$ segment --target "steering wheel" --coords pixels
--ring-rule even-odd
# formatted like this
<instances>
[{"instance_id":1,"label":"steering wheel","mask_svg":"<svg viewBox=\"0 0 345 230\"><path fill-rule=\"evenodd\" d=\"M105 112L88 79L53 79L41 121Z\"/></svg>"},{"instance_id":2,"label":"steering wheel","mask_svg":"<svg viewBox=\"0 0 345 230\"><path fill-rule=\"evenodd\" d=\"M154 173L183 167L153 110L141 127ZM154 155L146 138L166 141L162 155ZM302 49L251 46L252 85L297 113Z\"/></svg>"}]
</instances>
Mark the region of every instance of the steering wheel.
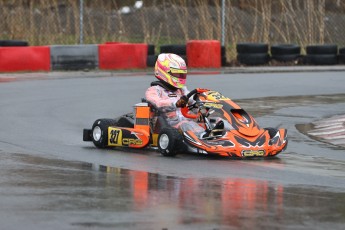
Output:
<instances>
[{"instance_id":1,"label":"steering wheel","mask_svg":"<svg viewBox=\"0 0 345 230\"><path fill-rule=\"evenodd\" d=\"M197 102L193 104L192 105L181 108L181 112L184 117L192 119L195 119L199 117L199 114L193 114L187 113L192 110L190 109L196 108L196 106ZM209 89L197 88L189 92L186 96L188 99L192 97L194 95L198 95L198 94L210 91Z\"/></svg>"}]
</instances>

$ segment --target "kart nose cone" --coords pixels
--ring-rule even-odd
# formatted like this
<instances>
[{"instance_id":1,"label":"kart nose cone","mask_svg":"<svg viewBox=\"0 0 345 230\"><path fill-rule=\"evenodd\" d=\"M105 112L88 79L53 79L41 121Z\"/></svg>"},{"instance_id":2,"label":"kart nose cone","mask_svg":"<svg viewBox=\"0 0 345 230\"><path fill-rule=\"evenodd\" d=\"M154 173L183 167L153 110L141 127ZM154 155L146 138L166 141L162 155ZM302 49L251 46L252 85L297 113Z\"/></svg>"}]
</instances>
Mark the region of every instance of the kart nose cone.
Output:
<instances>
[{"instance_id":1,"label":"kart nose cone","mask_svg":"<svg viewBox=\"0 0 345 230\"><path fill-rule=\"evenodd\" d=\"M93 138L95 141L99 141L101 137L102 132L100 127L99 126L95 126L97 127L94 127L93 131L92 135L93 133Z\"/></svg>"},{"instance_id":2,"label":"kart nose cone","mask_svg":"<svg viewBox=\"0 0 345 230\"><path fill-rule=\"evenodd\" d=\"M162 134L159 140L159 145L160 145L162 149L166 149L168 147L169 143L169 138L166 134Z\"/></svg>"}]
</instances>

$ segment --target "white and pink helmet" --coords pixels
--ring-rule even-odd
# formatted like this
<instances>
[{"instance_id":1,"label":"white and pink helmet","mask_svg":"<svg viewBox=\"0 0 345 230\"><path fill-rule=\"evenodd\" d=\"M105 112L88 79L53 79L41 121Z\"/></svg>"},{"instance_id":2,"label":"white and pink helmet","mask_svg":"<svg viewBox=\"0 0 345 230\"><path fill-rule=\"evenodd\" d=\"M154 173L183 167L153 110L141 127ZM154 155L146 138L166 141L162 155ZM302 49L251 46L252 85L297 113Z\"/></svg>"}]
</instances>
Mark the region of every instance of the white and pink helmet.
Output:
<instances>
[{"instance_id":1,"label":"white and pink helmet","mask_svg":"<svg viewBox=\"0 0 345 230\"><path fill-rule=\"evenodd\" d=\"M158 56L155 66L155 74L156 78L167 83L172 86L176 88L183 88L186 82L187 72L187 67L185 61L179 56L175 54L167 53L163 53Z\"/></svg>"}]
</instances>

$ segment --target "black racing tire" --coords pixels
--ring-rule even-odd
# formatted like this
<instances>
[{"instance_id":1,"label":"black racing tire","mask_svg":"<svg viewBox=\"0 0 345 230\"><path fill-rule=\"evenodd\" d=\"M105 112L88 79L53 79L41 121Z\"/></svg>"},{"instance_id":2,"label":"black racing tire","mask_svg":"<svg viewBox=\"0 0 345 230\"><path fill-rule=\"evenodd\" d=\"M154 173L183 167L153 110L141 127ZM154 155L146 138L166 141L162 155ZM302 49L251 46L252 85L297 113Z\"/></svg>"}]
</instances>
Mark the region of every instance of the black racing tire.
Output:
<instances>
[{"instance_id":1,"label":"black racing tire","mask_svg":"<svg viewBox=\"0 0 345 230\"><path fill-rule=\"evenodd\" d=\"M268 53L268 44L260 43L238 43L236 46L236 50L238 54L247 53Z\"/></svg>"},{"instance_id":2,"label":"black racing tire","mask_svg":"<svg viewBox=\"0 0 345 230\"><path fill-rule=\"evenodd\" d=\"M108 143L108 127L111 126L117 126L117 124L116 120L112 119L97 119L94 123L91 130L92 134L91 135L92 140L95 146L99 148L106 148Z\"/></svg>"},{"instance_id":3,"label":"black racing tire","mask_svg":"<svg viewBox=\"0 0 345 230\"><path fill-rule=\"evenodd\" d=\"M221 46L221 57L227 56L226 55L226 50L225 46Z\"/></svg>"},{"instance_id":4,"label":"black racing tire","mask_svg":"<svg viewBox=\"0 0 345 230\"><path fill-rule=\"evenodd\" d=\"M272 55L272 60L275 60L281 62L288 62L295 61L299 59L301 55L299 54L287 54L283 55Z\"/></svg>"},{"instance_id":5,"label":"black racing tire","mask_svg":"<svg viewBox=\"0 0 345 230\"><path fill-rule=\"evenodd\" d=\"M306 64L317 65L335 65L338 63L338 59L337 55L333 54L317 54L312 55L310 54L305 56L305 60Z\"/></svg>"},{"instance_id":6,"label":"black racing tire","mask_svg":"<svg viewBox=\"0 0 345 230\"><path fill-rule=\"evenodd\" d=\"M172 45L161 45L160 48L160 53L171 53L172 51Z\"/></svg>"},{"instance_id":7,"label":"black racing tire","mask_svg":"<svg viewBox=\"0 0 345 230\"><path fill-rule=\"evenodd\" d=\"M227 64L227 60L226 56L222 56L221 59L221 66L226 66Z\"/></svg>"},{"instance_id":8,"label":"black racing tire","mask_svg":"<svg viewBox=\"0 0 345 230\"><path fill-rule=\"evenodd\" d=\"M268 127L263 129L267 130L270 136L270 138L273 138L276 134L278 131L276 128Z\"/></svg>"},{"instance_id":9,"label":"black racing tire","mask_svg":"<svg viewBox=\"0 0 345 230\"><path fill-rule=\"evenodd\" d=\"M147 58L147 66L150 67L154 67L157 59L159 57L156 55L148 55Z\"/></svg>"},{"instance_id":10,"label":"black racing tire","mask_svg":"<svg viewBox=\"0 0 345 230\"><path fill-rule=\"evenodd\" d=\"M185 43L184 45L174 44L170 44L172 45L164 45L160 46L160 53L173 53L181 56L182 55L186 55L186 47Z\"/></svg>"},{"instance_id":11,"label":"black racing tire","mask_svg":"<svg viewBox=\"0 0 345 230\"><path fill-rule=\"evenodd\" d=\"M163 156L170 157L176 156L184 147L183 141L183 137L182 136L176 128L170 127L164 127L159 134L158 139L158 147L159 151Z\"/></svg>"},{"instance_id":12,"label":"black racing tire","mask_svg":"<svg viewBox=\"0 0 345 230\"><path fill-rule=\"evenodd\" d=\"M301 47L297 45L293 44L275 44L277 45L272 45L270 48L271 55L273 56L292 55L300 55L301 51Z\"/></svg>"},{"instance_id":13,"label":"black racing tire","mask_svg":"<svg viewBox=\"0 0 345 230\"><path fill-rule=\"evenodd\" d=\"M30 44L26 41L14 40L0 40L0 46L7 47L14 47L27 46Z\"/></svg>"},{"instance_id":14,"label":"black racing tire","mask_svg":"<svg viewBox=\"0 0 345 230\"><path fill-rule=\"evenodd\" d=\"M183 54L185 57L186 53L186 45L184 44L182 45L173 45L172 48L172 53L182 56Z\"/></svg>"},{"instance_id":15,"label":"black racing tire","mask_svg":"<svg viewBox=\"0 0 345 230\"><path fill-rule=\"evenodd\" d=\"M245 54L239 54L237 55L237 59L241 64L250 65L263 65L268 63L270 58L268 54L266 53L247 53Z\"/></svg>"},{"instance_id":16,"label":"black racing tire","mask_svg":"<svg viewBox=\"0 0 345 230\"><path fill-rule=\"evenodd\" d=\"M336 55L338 53L338 49L337 45L331 44L325 44L323 45L310 45L306 47L306 51L307 55L315 55L319 54L324 55Z\"/></svg>"},{"instance_id":17,"label":"black racing tire","mask_svg":"<svg viewBox=\"0 0 345 230\"><path fill-rule=\"evenodd\" d=\"M345 55L345 46L344 48L340 48L339 51L340 56L341 55Z\"/></svg>"},{"instance_id":18,"label":"black racing tire","mask_svg":"<svg viewBox=\"0 0 345 230\"><path fill-rule=\"evenodd\" d=\"M344 64L345 64L345 54L340 54L338 57L339 63Z\"/></svg>"},{"instance_id":19,"label":"black racing tire","mask_svg":"<svg viewBox=\"0 0 345 230\"><path fill-rule=\"evenodd\" d=\"M148 44L148 53L146 54L151 55L155 55L155 46L151 44Z\"/></svg>"}]
</instances>

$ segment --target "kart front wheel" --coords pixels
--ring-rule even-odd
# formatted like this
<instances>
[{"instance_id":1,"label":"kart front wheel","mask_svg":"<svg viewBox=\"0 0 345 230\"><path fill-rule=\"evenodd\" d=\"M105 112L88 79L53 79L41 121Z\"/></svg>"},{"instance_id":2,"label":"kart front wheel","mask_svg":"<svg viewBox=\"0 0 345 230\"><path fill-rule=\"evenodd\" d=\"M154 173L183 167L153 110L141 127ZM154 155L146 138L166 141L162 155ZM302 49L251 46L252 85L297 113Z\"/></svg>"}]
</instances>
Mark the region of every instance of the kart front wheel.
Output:
<instances>
[{"instance_id":1,"label":"kart front wheel","mask_svg":"<svg viewBox=\"0 0 345 230\"><path fill-rule=\"evenodd\" d=\"M171 127L167 127L162 129L158 137L158 148L160 152L163 156L167 156L171 157L176 155L181 148L182 150L183 143L183 139L181 135L178 131L177 129Z\"/></svg>"},{"instance_id":2,"label":"kart front wheel","mask_svg":"<svg viewBox=\"0 0 345 230\"><path fill-rule=\"evenodd\" d=\"M91 137L93 142L95 146L99 148L103 148L107 147L108 141L108 127L111 126L116 126L116 121L112 119L97 119L94 123L91 130Z\"/></svg>"}]
</instances>

